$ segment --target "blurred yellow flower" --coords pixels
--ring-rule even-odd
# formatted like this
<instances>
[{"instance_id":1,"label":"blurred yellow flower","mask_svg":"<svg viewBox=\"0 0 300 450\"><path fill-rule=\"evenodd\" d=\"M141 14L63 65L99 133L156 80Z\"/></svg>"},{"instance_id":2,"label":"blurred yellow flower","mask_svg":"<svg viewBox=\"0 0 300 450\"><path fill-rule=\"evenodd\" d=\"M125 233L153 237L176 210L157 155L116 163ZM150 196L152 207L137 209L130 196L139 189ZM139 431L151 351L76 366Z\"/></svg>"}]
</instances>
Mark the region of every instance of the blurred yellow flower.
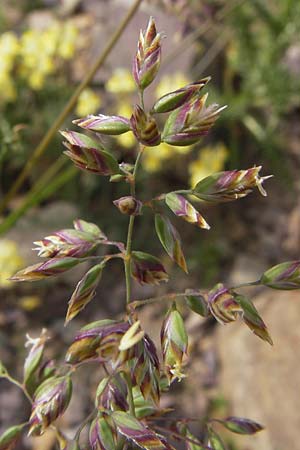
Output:
<instances>
[{"instance_id":1,"label":"blurred yellow flower","mask_svg":"<svg viewBox=\"0 0 300 450\"><path fill-rule=\"evenodd\" d=\"M17 95L15 85L12 79L9 74L1 73L0 71L0 101L3 100L9 102L9 101L13 101L16 99Z\"/></svg>"},{"instance_id":2,"label":"blurred yellow flower","mask_svg":"<svg viewBox=\"0 0 300 450\"><path fill-rule=\"evenodd\" d=\"M30 87L34 90L39 90L43 88L45 78L44 74L40 71L34 71L29 75L27 80Z\"/></svg>"},{"instance_id":3,"label":"blurred yellow flower","mask_svg":"<svg viewBox=\"0 0 300 450\"><path fill-rule=\"evenodd\" d=\"M114 70L112 75L106 84L106 90L111 93L116 94L130 94L136 90L136 86L131 73L128 69L122 68L118 68Z\"/></svg>"},{"instance_id":4,"label":"blurred yellow flower","mask_svg":"<svg viewBox=\"0 0 300 450\"><path fill-rule=\"evenodd\" d=\"M147 148L144 155L143 159L143 163L144 169L148 172L155 172L164 168L163 163L170 158L173 158L180 155L190 152L193 147L191 146L182 147L180 146L172 146L164 142L155 147Z\"/></svg>"},{"instance_id":5,"label":"blurred yellow flower","mask_svg":"<svg viewBox=\"0 0 300 450\"><path fill-rule=\"evenodd\" d=\"M67 22L64 26L62 30L62 35L60 36L58 50L58 55L62 57L64 59L70 59L73 57L76 50L77 42L79 31L75 25L71 22Z\"/></svg>"},{"instance_id":6,"label":"blurred yellow flower","mask_svg":"<svg viewBox=\"0 0 300 450\"><path fill-rule=\"evenodd\" d=\"M190 83L190 80L181 72L176 72L173 74L167 74L161 77L161 79L156 88L155 93L156 97L159 98L166 94L167 93L173 91L182 87Z\"/></svg>"},{"instance_id":7,"label":"blurred yellow flower","mask_svg":"<svg viewBox=\"0 0 300 450\"><path fill-rule=\"evenodd\" d=\"M144 169L148 172L155 172L162 169L163 163L165 161L173 155L174 153L173 147L168 144L164 142L155 147L147 147L143 157L143 165Z\"/></svg>"},{"instance_id":8,"label":"blurred yellow flower","mask_svg":"<svg viewBox=\"0 0 300 450\"><path fill-rule=\"evenodd\" d=\"M193 187L202 179L206 177L215 172L223 170L225 162L228 156L229 152L223 143L220 143L214 146L208 146L200 150L198 159L192 162L189 167L190 177L190 185Z\"/></svg>"},{"instance_id":9,"label":"blurred yellow flower","mask_svg":"<svg viewBox=\"0 0 300 450\"><path fill-rule=\"evenodd\" d=\"M127 118L130 118L132 114L133 109L132 104L128 101L122 101L118 103L116 108L117 114Z\"/></svg>"},{"instance_id":10,"label":"blurred yellow flower","mask_svg":"<svg viewBox=\"0 0 300 450\"><path fill-rule=\"evenodd\" d=\"M41 305L41 301L40 297L33 295L29 295L31 296L24 296L19 299L19 305L22 309L26 311L30 311L34 310L40 306Z\"/></svg>"},{"instance_id":11,"label":"blurred yellow flower","mask_svg":"<svg viewBox=\"0 0 300 450\"><path fill-rule=\"evenodd\" d=\"M119 144L123 147L126 148L130 148L134 147L137 143L136 139L134 135L131 131L128 132L121 135L116 136L116 139Z\"/></svg>"},{"instance_id":12,"label":"blurred yellow flower","mask_svg":"<svg viewBox=\"0 0 300 450\"><path fill-rule=\"evenodd\" d=\"M8 287L13 283L8 280L24 263L24 262L18 251L17 245L14 241L6 239L0 239L0 287Z\"/></svg>"},{"instance_id":13,"label":"blurred yellow flower","mask_svg":"<svg viewBox=\"0 0 300 450\"><path fill-rule=\"evenodd\" d=\"M76 108L76 114L80 117L95 113L100 107L102 103L102 101L100 95L91 89L89 88L85 88L81 93L78 99L77 105Z\"/></svg>"},{"instance_id":14,"label":"blurred yellow flower","mask_svg":"<svg viewBox=\"0 0 300 450\"><path fill-rule=\"evenodd\" d=\"M4 32L0 37L0 50L1 58L13 58L18 55L19 51L19 41L16 35L12 32Z\"/></svg>"}]
</instances>

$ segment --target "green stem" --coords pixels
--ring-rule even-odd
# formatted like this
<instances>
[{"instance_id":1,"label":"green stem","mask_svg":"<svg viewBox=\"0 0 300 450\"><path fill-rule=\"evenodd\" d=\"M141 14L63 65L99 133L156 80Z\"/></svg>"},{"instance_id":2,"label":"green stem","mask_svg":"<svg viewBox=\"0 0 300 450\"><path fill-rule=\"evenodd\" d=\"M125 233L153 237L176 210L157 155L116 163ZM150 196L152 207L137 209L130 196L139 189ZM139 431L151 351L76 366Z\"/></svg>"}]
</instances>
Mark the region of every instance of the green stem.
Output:
<instances>
[{"instance_id":1,"label":"green stem","mask_svg":"<svg viewBox=\"0 0 300 450\"><path fill-rule=\"evenodd\" d=\"M97 413L96 409L95 411L94 409L84 420L80 425L75 435L74 440L77 441L79 440L80 435L82 431L85 427L87 425L91 422Z\"/></svg>"},{"instance_id":2,"label":"green stem","mask_svg":"<svg viewBox=\"0 0 300 450\"><path fill-rule=\"evenodd\" d=\"M135 217L135 216L131 214L129 222L127 236L126 251L124 261L125 276L126 286L126 304L128 305L131 300L131 255L132 239ZM139 152L136 159L131 181L130 182L130 194L134 197L136 192L135 188L136 180L137 173L142 155L145 148L144 146L140 146ZM130 371L129 373L124 372L124 378L126 382L128 389L128 394L129 410L131 415L135 416L135 409L132 388L132 383L130 375Z\"/></svg>"},{"instance_id":3,"label":"green stem","mask_svg":"<svg viewBox=\"0 0 300 450\"><path fill-rule=\"evenodd\" d=\"M134 224L135 216L130 216L127 237L126 252L126 256L124 260L125 273L126 289L126 304L130 304L131 294L131 286L130 259L131 251L132 237Z\"/></svg>"},{"instance_id":4,"label":"green stem","mask_svg":"<svg viewBox=\"0 0 300 450\"><path fill-rule=\"evenodd\" d=\"M23 184L27 176L37 161L44 152L50 143L53 137L61 125L73 109L77 101L80 94L86 87L93 78L95 74L103 64L113 48L116 44L126 28L128 24L135 14L143 0L136 0L133 4L115 32L112 36L106 47L98 58L65 106L51 127L47 132L28 160L23 169L11 188L5 196L0 204L0 213L4 210L6 206Z\"/></svg>"},{"instance_id":5,"label":"green stem","mask_svg":"<svg viewBox=\"0 0 300 450\"><path fill-rule=\"evenodd\" d=\"M143 110L145 110L144 97L144 90L140 90L139 92L141 104Z\"/></svg>"},{"instance_id":6,"label":"green stem","mask_svg":"<svg viewBox=\"0 0 300 450\"><path fill-rule=\"evenodd\" d=\"M230 289L234 290L235 289L243 288L244 287L255 286L259 286L261 284L260 280L255 280L257 281L242 283L241 284L231 287Z\"/></svg>"},{"instance_id":7,"label":"green stem","mask_svg":"<svg viewBox=\"0 0 300 450\"><path fill-rule=\"evenodd\" d=\"M126 289L126 304L129 304L131 299L131 280L130 267L131 263L130 261L132 242L133 229L135 220L135 215L131 215L129 221L127 236L126 251L124 262L125 273ZM145 147L141 146L138 154L136 160L132 177L131 184L130 192L131 196L135 197L135 189L136 177L140 161Z\"/></svg>"},{"instance_id":8,"label":"green stem","mask_svg":"<svg viewBox=\"0 0 300 450\"><path fill-rule=\"evenodd\" d=\"M191 291L182 293L171 293L156 297L153 297L141 300L136 300L131 302L128 306L129 306L129 310L133 310L137 308L145 305L163 301L173 301L189 296L195 296L204 295L208 292L207 291L201 290L195 290Z\"/></svg>"},{"instance_id":9,"label":"green stem","mask_svg":"<svg viewBox=\"0 0 300 450\"><path fill-rule=\"evenodd\" d=\"M29 394L25 386L23 385L19 382L13 378L8 374L5 377L6 379L16 386L21 389L24 394L31 404L32 404L32 399Z\"/></svg>"}]
</instances>

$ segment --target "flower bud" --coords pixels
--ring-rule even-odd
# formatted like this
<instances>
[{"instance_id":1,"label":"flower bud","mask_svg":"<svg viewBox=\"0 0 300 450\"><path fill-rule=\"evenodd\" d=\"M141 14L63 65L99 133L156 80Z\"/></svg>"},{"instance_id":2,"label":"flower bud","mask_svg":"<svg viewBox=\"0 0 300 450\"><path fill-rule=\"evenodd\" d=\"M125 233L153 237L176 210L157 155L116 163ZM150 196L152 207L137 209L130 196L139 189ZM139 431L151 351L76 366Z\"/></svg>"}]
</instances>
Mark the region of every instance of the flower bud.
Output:
<instances>
[{"instance_id":1,"label":"flower bud","mask_svg":"<svg viewBox=\"0 0 300 450\"><path fill-rule=\"evenodd\" d=\"M78 283L74 291L70 300L65 322L65 325L76 316L80 311L84 309L87 304L92 300L95 294L96 289L101 278L102 272L104 266L102 262L92 267L84 276Z\"/></svg>"},{"instance_id":2,"label":"flower bud","mask_svg":"<svg viewBox=\"0 0 300 450\"><path fill-rule=\"evenodd\" d=\"M194 144L204 135L206 135L217 119L220 113L225 107L220 108L218 104L213 104L207 107L205 105L208 94L206 94L202 97L194 96L185 104L171 113L166 121L162 135L162 141L166 142L171 145L184 146Z\"/></svg>"},{"instance_id":3,"label":"flower bud","mask_svg":"<svg viewBox=\"0 0 300 450\"><path fill-rule=\"evenodd\" d=\"M216 320L222 324L225 324L236 320L241 314L243 310L239 304L236 300L234 295L221 283L218 283L208 294L208 304L210 312L214 316Z\"/></svg>"},{"instance_id":4,"label":"flower bud","mask_svg":"<svg viewBox=\"0 0 300 450\"><path fill-rule=\"evenodd\" d=\"M260 283L264 285L274 289L287 290L300 289L300 260L281 263L271 268L264 273L261 278Z\"/></svg>"},{"instance_id":5,"label":"flower bud","mask_svg":"<svg viewBox=\"0 0 300 450\"><path fill-rule=\"evenodd\" d=\"M108 416L103 415L98 417L92 422L90 427L89 438L90 445L91 450L114 450L116 447L116 434L109 420L108 421Z\"/></svg>"},{"instance_id":6,"label":"flower bud","mask_svg":"<svg viewBox=\"0 0 300 450\"><path fill-rule=\"evenodd\" d=\"M242 170L225 171L223 172L215 173L203 179L196 185L192 191L194 195L203 200L214 202L221 202L232 201L246 196L252 192L253 188L257 187L263 196L267 195L262 185L265 180L272 176L260 177L259 173L262 167L260 166Z\"/></svg>"},{"instance_id":7,"label":"flower bud","mask_svg":"<svg viewBox=\"0 0 300 450\"><path fill-rule=\"evenodd\" d=\"M119 348L120 340L130 326L128 322L120 322L112 320L101 320L99 321L93 322L84 327L76 334L74 342L69 348L66 355L66 362L73 364L77 364L83 361L94 359L101 361L111 360L109 362L114 362L119 361L120 353L122 353L122 357L126 358L126 352L120 352Z\"/></svg>"},{"instance_id":8,"label":"flower bud","mask_svg":"<svg viewBox=\"0 0 300 450\"><path fill-rule=\"evenodd\" d=\"M141 284L154 284L156 285L164 281L168 281L168 276L164 267L158 258L146 253L142 252L134 251L131 255L131 268L132 276Z\"/></svg>"},{"instance_id":9,"label":"flower bud","mask_svg":"<svg viewBox=\"0 0 300 450\"><path fill-rule=\"evenodd\" d=\"M122 410L126 411L128 408L128 404L126 399L128 394L127 390L127 386L122 377L117 373L112 379L106 378L100 381L97 389L96 394L95 404L96 408L100 409L109 410L107 409L116 410Z\"/></svg>"},{"instance_id":10,"label":"flower bud","mask_svg":"<svg viewBox=\"0 0 300 450\"><path fill-rule=\"evenodd\" d=\"M119 210L122 214L131 215L135 215L133 216L139 215L141 214L142 204L143 203L132 196L125 196L113 201L114 204Z\"/></svg>"},{"instance_id":11,"label":"flower bud","mask_svg":"<svg viewBox=\"0 0 300 450\"><path fill-rule=\"evenodd\" d=\"M190 223L194 224L201 228L209 230L210 227L203 217L193 206L190 202L189 202L181 195L171 192L166 195L165 200L167 205L176 216L180 217L186 221Z\"/></svg>"},{"instance_id":12,"label":"flower bud","mask_svg":"<svg viewBox=\"0 0 300 450\"><path fill-rule=\"evenodd\" d=\"M135 346L135 361L131 369L131 373L133 378L133 383L138 386L145 400L150 398L157 406L159 404L160 396L160 365L155 344L147 334L145 334L141 341Z\"/></svg>"},{"instance_id":13,"label":"flower bud","mask_svg":"<svg viewBox=\"0 0 300 450\"><path fill-rule=\"evenodd\" d=\"M156 101L152 109L152 113L163 113L170 112L178 108L187 102L197 93L209 82L211 78L207 77L202 79L198 81L187 85L177 90L171 92L164 95Z\"/></svg>"},{"instance_id":14,"label":"flower bud","mask_svg":"<svg viewBox=\"0 0 300 450\"><path fill-rule=\"evenodd\" d=\"M14 448L17 441L21 435L25 424L21 424L21 425L12 426L5 431L3 433L0 437L0 450L11 450Z\"/></svg>"},{"instance_id":15,"label":"flower bud","mask_svg":"<svg viewBox=\"0 0 300 450\"><path fill-rule=\"evenodd\" d=\"M98 231L96 234L96 228L94 232L75 229L64 229L56 232L51 235L46 237L39 241L35 241L34 243L37 247L33 249L38 251L38 256L50 258L57 257L84 257L94 249L102 239L106 238L106 237L97 226ZM96 227L96 225L85 222L87 226ZM76 223L81 223L79 219Z\"/></svg>"},{"instance_id":16,"label":"flower bud","mask_svg":"<svg viewBox=\"0 0 300 450\"><path fill-rule=\"evenodd\" d=\"M161 341L163 357L166 373L169 383L173 382L177 377L180 381L184 376L182 372L182 365L183 355L187 352L188 342L188 337L186 333L184 323L181 315L174 304L168 312L164 320L161 331Z\"/></svg>"},{"instance_id":17,"label":"flower bud","mask_svg":"<svg viewBox=\"0 0 300 450\"><path fill-rule=\"evenodd\" d=\"M41 384L35 392L30 419L30 429L28 434L36 436L44 433L45 429L65 411L70 401L72 393L72 383L70 377L52 377Z\"/></svg>"},{"instance_id":18,"label":"flower bud","mask_svg":"<svg viewBox=\"0 0 300 450\"><path fill-rule=\"evenodd\" d=\"M130 124L128 119L124 117L120 116L108 116L101 114L97 115L99 116L90 115L84 118L77 119L72 122L82 128L103 134L110 135L119 135L130 131Z\"/></svg>"},{"instance_id":19,"label":"flower bud","mask_svg":"<svg viewBox=\"0 0 300 450\"><path fill-rule=\"evenodd\" d=\"M161 57L161 35L156 30L154 19L150 17L147 28L145 32L140 31L140 36L139 36L137 52L133 62L133 76L138 87L142 90L149 86L154 79L159 69Z\"/></svg>"},{"instance_id":20,"label":"flower bud","mask_svg":"<svg viewBox=\"0 0 300 450\"><path fill-rule=\"evenodd\" d=\"M264 427L258 423L252 420L246 418L236 417L227 417L227 418L217 421L220 423L224 426L229 430L233 432L238 434L251 435L256 433L264 429Z\"/></svg>"},{"instance_id":21,"label":"flower bud","mask_svg":"<svg viewBox=\"0 0 300 450\"><path fill-rule=\"evenodd\" d=\"M266 326L251 300L232 291L225 287L223 284L219 283L208 293L208 306L211 313L219 323L226 324L235 321L239 318L241 318L254 334L272 345L273 343Z\"/></svg>"},{"instance_id":22,"label":"flower bud","mask_svg":"<svg viewBox=\"0 0 300 450\"><path fill-rule=\"evenodd\" d=\"M64 153L73 161L76 166L82 170L105 176L116 174L120 172L117 160L113 156L112 154L104 150L100 143L80 133L69 131L60 131L66 140L63 144L68 149Z\"/></svg>"},{"instance_id":23,"label":"flower bud","mask_svg":"<svg viewBox=\"0 0 300 450\"><path fill-rule=\"evenodd\" d=\"M133 113L130 120L132 130L137 140L141 143L147 146L157 146L160 142L160 135L157 124L154 118L149 115L147 115L144 111L139 105L135 105Z\"/></svg>"},{"instance_id":24,"label":"flower bud","mask_svg":"<svg viewBox=\"0 0 300 450\"><path fill-rule=\"evenodd\" d=\"M187 266L184 255L182 249L180 236L178 232L171 222L165 217L159 214L155 214L155 226L156 232L161 243L164 248L172 260L173 259L187 274Z\"/></svg>"},{"instance_id":25,"label":"flower bud","mask_svg":"<svg viewBox=\"0 0 300 450\"><path fill-rule=\"evenodd\" d=\"M49 277L58 275L72 268L78 264L82 262L82 260L75 258L68 257L64 258L53 258L43 263L29 266L26 268L17 272L15 275L10 278L13 281L38 281L41 279Z\"/></svg>"},{"instance_id":26,"label":"flower bud","mask_svg":"<svg viewBox=\"0 0 300 450\"><path fill-rule=\"evenodd\" d=\"M111 417L117 428L118 432L131 442L137 446L142 448L146 450L170 450L170 445L165 445L162 438L149 428L141 421L137 420L137 418L126 412L122 411L116 411L112 413Z\"/></svg>"},{"instance_id":27,"label":"flower bud","mask_svg":"<svg viewBox=\"0 0 300 450\"><path fill-rule=\"evenodd\" d=\"M35 373L39 367L41 363L42 359L44 353L45 345L48 339L47 330L43 329L39 337L37 338L32 338L26 334L27 340L25 347L31 346L30 350L26 358L24 365L24 383L30 394L33 389L31 388L35 385L33 377Z\"/></svg>"},{"instance_id":28,"label":"flower bud","mask_svg":"<svg viewBox=\"0 0 300 450\"><path fill-rule=\"evenodd\" d=\"M208 446L207 448L214 450L226 450L226 448L222 440L218 434L211 428L209 428L208 431Z\"/></svg>"},{"instance_id":29,"label":"flower bud","mask_svg":"<svg viewBox=\"0 0 300 450\"><path fill-rule=\"evenodd\" d=\"M186 290L186 294L187 294L185 298L187 305L192 311L202 316L203 317L207 317L209 313L208 309L208 305L206 300L204 296L198 294L198 295L193 294L193 291Z\"/></svg>"},{"instance_id":30,"label":"flower bud","mask_svg":"<svg viewBox=\"0 0 300 450\"><path fill-rule=\"evenodd\" d=\"M131 326L122 337L120 341L119 348L119 350L124 351L122 350L127 350L135 345L143 338L145 333L144 332L140 327L140 322L139 320L135 322L131 325Z\"/></svg>"},{"instance_id":31,"label":"flower bud","mask_svg":"<svg viewBox=\"0 0 300 450\"><path fill-rule=\"evenodd\" d=\"M80 219L77 219L73 221L73 223L74 229L88 234L93 236L95 240L96 239L106 239L106 235L100 229L96 224L88 222L84 220Z\"/></svg>"}]
</instances>

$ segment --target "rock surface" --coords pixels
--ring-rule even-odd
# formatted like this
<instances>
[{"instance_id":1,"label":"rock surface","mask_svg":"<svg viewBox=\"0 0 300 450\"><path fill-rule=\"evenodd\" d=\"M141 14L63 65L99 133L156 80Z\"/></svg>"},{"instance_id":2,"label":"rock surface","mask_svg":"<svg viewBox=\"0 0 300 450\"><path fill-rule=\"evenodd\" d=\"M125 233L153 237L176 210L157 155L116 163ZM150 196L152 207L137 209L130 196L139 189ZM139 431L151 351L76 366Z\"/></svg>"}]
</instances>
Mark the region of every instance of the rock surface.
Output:
<instances>
[{"instance_id":1,"label":"rock surface","mask_svg":"<svg viewBox=\"0 0 300 450\"><path fill-rule=\"evenodd\" d=\"M235 323L224 327L218 326L217 341L221 364L220 381L220 390L230 402L231 409L229 414L254 419L266 426L266 430L254 436L237 438L236 440L239 450L254 450L258 449L271 450L296 449L298 445L298 437L300 426L299 391L300 379L300 330L299 325L300 315L299 292L278 292L269 290L262 293L255 299L255 303L268 327L274 342L274 348L256 338L242 323Z\"/></svg>"}]
</instances>

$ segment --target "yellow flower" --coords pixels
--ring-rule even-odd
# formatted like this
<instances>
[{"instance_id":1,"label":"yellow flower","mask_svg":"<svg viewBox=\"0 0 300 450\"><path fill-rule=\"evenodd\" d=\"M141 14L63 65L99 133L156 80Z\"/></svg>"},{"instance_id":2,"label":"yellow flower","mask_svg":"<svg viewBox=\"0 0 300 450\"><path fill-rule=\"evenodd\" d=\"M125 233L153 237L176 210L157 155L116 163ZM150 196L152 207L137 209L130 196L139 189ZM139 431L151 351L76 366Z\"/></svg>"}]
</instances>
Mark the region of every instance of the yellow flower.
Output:
<instances>
[{"instance_id":1,"label":"yellow flower","mask_svg":"<svg viewBox=\"0 0 300 450\"><path fill-rule=\"evenodd\" d=\"M102 103L100 95L95 93L92 89L88 88L82 91L78 99L76 110L76 114L80 117L95 113L100 107Z\"/></svg>"},{"instance_id":2,"label":"yellow flower","mask_svg":"<svg viewBox=\"0 0 300 450\"><path fill-rule=\"evenodd\" d=\"M111 93L116 94L129 94L135 91L136 89L135 83L132 76L131 72L127 69L123 68L116 68L109 80L107 81L106 86L106 90Z\"/></svg>"},{"instance_id":3,"label":"yellow flower","mask_svg":"<svg viewBox=\"0 0 300 450\"><path fill-rule=\"evenodd\" d=\"M50 27L43 31L41 35L41 39L43 43L44 52L48 55L55 55L58 50L59 43L61 39L63 27L60 23L55 21Z\"/></svg>"},{"instance_id":4,"label":"yellow flower","mask_svg":"<svg viewBox=\"0 0 300 450\"><path fill-rule=\"evenodd\" d=\"M19 299L19 306L26 311L30 311L34 310L40 306L41 305L41 301L40 297L33 295L29 295L31 296L24 296Z\"/></svg>"},{"instance_id":5,"label":"yellow flower","mask_svg":"<svg viewBox=\"0 0 300 450\"><path fill-rule=\"evenodd\" d=\"M30 87L34 90L38 90L42 89L43 85L44 85L45 77L43 73L43 72L35 70L30 75L29 73L28 78L27 80Z\"/></svg>"},{"instance_id":6,"label":"yellow flower","mask_svg":"<svg viewBox=\"0 0 300 450\"><path fill-rule=\"evenodd\" d=\"M63 28L62 30L62 34L59 40L58 55L67 60L67 59L71 59L73 57L76 50L77 40L79 31L75 25L71 22L67 22Z\"/></svg>"},{"instance_id":7,"label":"yellow flower","mask_svg":"<svg viewBox=\"0 0 300 450\"><path fill-rule=\"evenodd\" d=\"M164 161L171 157L174 153L173 147L168 144L163 142L159 145L155 147L147 148L144 154L143 159L143 165L144 169L148 172L155 172L161 169Z\"/></svg>"},{"instance_id":8,"label":"yellow flower","mask_svg":"<svg viewBox=\"0 0 300 450\"><path fill-rule=\"evenodd\" d=\"M15 85L12 79L9 74L1 73L0 71L0 99L6 101L6 102L13 101L17 98L17 93Z\"/></svg>"},{"instance_id":9,"label":"yellow flower","mask_svg":"<svg viewBox=\"0 0 300 450\"><path fill-rule=\"evenodd\" d=\"M184 155L190 152L193 148L193 146L191 145L187 146L172 146L173 150L178 154L180 155Z\"/></svg>"},{"instance_id":10,"label":"yellow flower","mask_svg":"<svg viewBox=\"0 0 300 450\"><path fill-rule=\"evenodd\" d=\"M6 239L0 239L0 287L8 287L13 283L8 280L24 263L24 262L18 251L17 245L14 241Z\"/></svg>"},{"instance_id":11,"label":"yellow flower","mask_svg":"<svg viewBox=\"0 0 300 450\"><path fill-rule=\"evenodd\" d=\"M118 142L122 147L127 148L131 148L135 146L137 142L132 132L129 132L116 136L117 143Z\"/></svg>"},{"instance_id":12,"label":"yellow flower","mask_svg":"<svg viewBox=\"0 0 300 450\"><path fill-rule=\"evenodd\" d=\"M132 114L133 109L131 104L129 102L125 101L120 101L122 102L118 103L116 108L117 114L127 118L130 118Z\"/></svg>"},{"instance_id":13,"label":"yellow flower","mask_svg":"<svg viewBox=\"0 0 300 450\"><path fill-rule=\"evenodd\" d=\"M190 82L186 76L181 72L177 72L173 74L167 74L162 77L159 83L156 88L155 93L157 98L161 97L167 93L173 91L182 87L186 85Z\"/></svg>"},{"instance_id":14,"label":"yellow flower","mask_svg":"<svg viewBox=\"0 0 300 450\"><path fill-rule=\"evenodd\" d=\"M221 171L224 167L224 164L228 156L229 151L222 142L212 147L208 146L200 150L198 159L192 162L189 167L190 177L190 185L193 187L202 179L212 174L212 173Z\"/></svg>"},{"instance_id":15,"label":"yellow flower","mask_svg":"<svg viewBox=\"0 0 300 450\"><path fill-rule=\"evenodd\" d=\"M5 32L7 33L3 33L0 37L0 52L2 59L3 57L7 57L14 58L19 52L19 48L20 48L18 39L14 33L12 32Z\"/></svg>"}]
</instances>

